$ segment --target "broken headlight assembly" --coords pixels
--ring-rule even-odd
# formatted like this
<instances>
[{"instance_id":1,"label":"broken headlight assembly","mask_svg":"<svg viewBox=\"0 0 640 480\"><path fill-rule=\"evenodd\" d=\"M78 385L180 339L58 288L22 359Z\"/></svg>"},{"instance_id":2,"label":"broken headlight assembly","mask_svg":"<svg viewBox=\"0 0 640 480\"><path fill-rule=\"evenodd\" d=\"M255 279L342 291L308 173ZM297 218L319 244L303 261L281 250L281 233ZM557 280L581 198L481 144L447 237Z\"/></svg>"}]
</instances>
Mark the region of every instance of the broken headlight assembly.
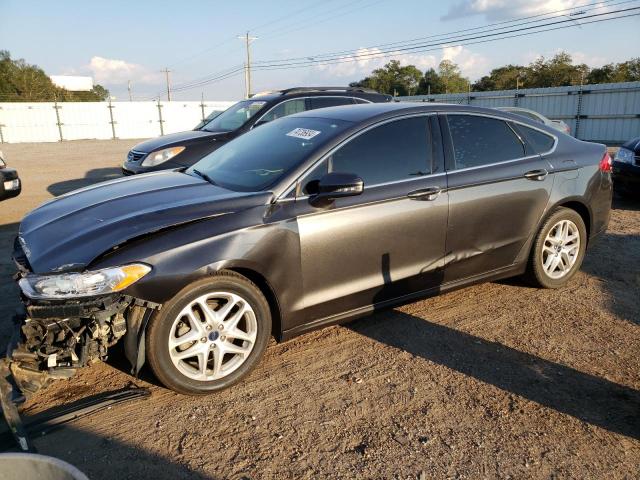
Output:
<instances>
[{"instance_id":1,"label":"broken headlight assembly","mask_svg":"<svg viewBox=\"0 0 640 480\"><path fill-rule=\"evenodd\" d=\"M104 295L121 291L139 280L151 271L151 267L143 264L131 264L128 265L78 273L65 273L46 275L28 275L19 280L19 285L24 295L31 299L40 300L60 300Z\"/></svg>"}]
</instances>

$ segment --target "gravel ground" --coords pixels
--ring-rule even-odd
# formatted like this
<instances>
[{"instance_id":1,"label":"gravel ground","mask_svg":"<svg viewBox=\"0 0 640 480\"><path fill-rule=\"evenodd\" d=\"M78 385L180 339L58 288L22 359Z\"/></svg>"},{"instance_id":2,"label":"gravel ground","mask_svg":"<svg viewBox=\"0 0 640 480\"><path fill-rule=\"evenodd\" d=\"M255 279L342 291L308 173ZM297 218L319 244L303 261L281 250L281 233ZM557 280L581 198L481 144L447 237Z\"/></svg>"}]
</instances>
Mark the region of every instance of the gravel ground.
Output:
<instances>
[{"instance_id":1,"label":"gravel ground","mask_svg":"<svg viewBox=\"0 0 640 480\"><path fill-rule=\"evenodd\" d=\"M272 342L261 365L241 385L208 397L190 398L162 389L148 372L136 383L151 388L149 399L120 405L79 420L36 440L38 451L70 461L94 479L127 478L305 479L316 478L527 478L555 479L640 478L640 202L615 201L609 231L588 253L582 270L567 287L554 291L533 290L515 281L483 284L383 312L343 326L327 328L279 345ZM120 175L118 165L134 141L82 141L57 144L1 145L10 165L19 169L26 189L20 197L0 204L0 311L3 316L0 340L6 340L8 320L18 300L11 278L10 246L20 217L43 201L80 186ZM36 395L24 408L27 417L65 403L124 387L132 381L124 362L117 358L107 364L96 364Z\"/></svg>"}]
</instances>

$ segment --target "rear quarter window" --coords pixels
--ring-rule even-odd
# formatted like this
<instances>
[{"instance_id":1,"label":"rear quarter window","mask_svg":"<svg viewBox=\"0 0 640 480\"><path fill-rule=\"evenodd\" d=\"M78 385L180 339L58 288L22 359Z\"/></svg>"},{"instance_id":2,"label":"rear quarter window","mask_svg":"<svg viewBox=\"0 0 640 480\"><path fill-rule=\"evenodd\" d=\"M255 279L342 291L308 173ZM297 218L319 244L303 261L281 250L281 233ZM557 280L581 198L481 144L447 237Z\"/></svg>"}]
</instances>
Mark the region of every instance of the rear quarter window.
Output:
<instances>
[{"instance_id":1,"label":"rear quarter window","mask_svg":"<svg viewBox=\"0 0 640 480\"><path fill-rule=\"evenodd\" d=\"M553 148L555 141L553 137L538 130L519 124L515 124L514 126L534 152L537 154L543 154L548 152Z\"/></svg>"}]
</instances>

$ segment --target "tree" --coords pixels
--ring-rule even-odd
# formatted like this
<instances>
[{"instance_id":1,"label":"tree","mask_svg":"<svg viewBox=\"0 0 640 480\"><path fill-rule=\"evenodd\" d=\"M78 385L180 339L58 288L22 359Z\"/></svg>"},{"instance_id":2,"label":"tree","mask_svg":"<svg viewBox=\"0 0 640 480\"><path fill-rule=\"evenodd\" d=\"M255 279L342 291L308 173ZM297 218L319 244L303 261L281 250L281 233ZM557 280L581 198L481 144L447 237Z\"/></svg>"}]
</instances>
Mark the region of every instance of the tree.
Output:
<instances>
[{"instance_id":1,"label":"tree","mask_svg":"<svg viewBox=\"0 0 640 480\"><path fill-rule=\"evenodd\" d=\"M7 50L0 50L0 101L17 102L66 101L104 101L109 95L109 91L97 83L90 92L72 92L56 86L41 68L35 65L30 65L23 59L13 60Z\"/></svg>"},{"instance_id":2,"label":"tree","mask_svg":"<svg viewBox=\"0 0 640 480\"><path fill-rule=\"evenodd\" d=\"M424 76L420 80L418 88L417 94L436 94L445 93L445 86L442 80L434 68L430 68L425 71Z\"/></svg>"},{"instance_id":3,"label":"tree","mask_svg":"<svg viewBox=\"0 0 640 480\"><path fill-rule=\"evenodd\" d=\"M483 76L473 84L473 90L480 91L505 90L526 86L525 80L527 71L527 67L509 64L505 66L493 69L488 76Z\"/></svg>"},{"instance_id":4,"label":"tree","mask_svg":"<svg viewBox=\"0 0 640 480\"><path fill-rule=\"evenodd\" d=\"M589 73L589 68L586 64L574 65L573 64L571 55L565 52L560 52L547 61L544 57L540 57L528 66L527 73L527 87L552 87L574 85L579 85L585 81Z\"/></svg>"},{"instance_id":5,"label":"tree","mask_svg":"<svg viewBox=\"0 0 640 480\"><path fill-rule=\"evenodd\" d=\"M438 69L438 74L445 87L445 93L455 93L467 91L469 84L469 80L461 75L460 69L456 64L449 60L444 60L440 62Z\"/></svg>"},{"instance_id":6,"label":"tree","mask_svg":"<svg viewBox=\"0 0 640 480\"><path fill-rule=\"evenodd\" d=\"M413 65L402 66L398 60L392 60L383 67L376 69L367 77L360 81L351 83L350 86L356 86L369 88L373 88L379 92L394 95L411 95L415 93L423 74Z\"/></svg>"}]
</instances>

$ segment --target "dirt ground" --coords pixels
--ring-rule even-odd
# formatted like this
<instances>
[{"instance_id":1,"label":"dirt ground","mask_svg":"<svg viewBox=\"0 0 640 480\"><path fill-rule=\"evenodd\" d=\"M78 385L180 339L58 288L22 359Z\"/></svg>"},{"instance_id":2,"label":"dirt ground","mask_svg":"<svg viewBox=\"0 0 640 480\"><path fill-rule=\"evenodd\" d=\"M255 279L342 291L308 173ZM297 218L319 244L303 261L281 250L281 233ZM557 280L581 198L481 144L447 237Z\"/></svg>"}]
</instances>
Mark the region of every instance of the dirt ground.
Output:
<instances>
[{"instance_id":1,"label":"dirt ground","mask_svg":"<svg viewBox=\"0 0 640 480\"><path fill-rule=\"evenodd\" d=\"M208 397L188 398L159 387L148 372L136 383L152 390L149 399L119 405L74 422L35 441L40 452L67 460L95 479L161 479L462 478L518 478L563 479L640 478L640 202L615 201L608 234L588 252L582 271L566 288L554 291L532 289L513 281L483 284L380 313L343 326L327 328L281 344L272 343L259 367L241 385ZM25 184L22 196L0 204L0 343L6 341L10 316L19 301L11 277L10 245L22 215L43 201L83 185L120 175L117 167L134 141L86 141L57 144L1 145L10 165L18 168ZM38 394L25 406L26 417L64 403L121 388L133 381L121 359L86 368L70 381L63 381Z\"/></svg>"}]
</instances>

